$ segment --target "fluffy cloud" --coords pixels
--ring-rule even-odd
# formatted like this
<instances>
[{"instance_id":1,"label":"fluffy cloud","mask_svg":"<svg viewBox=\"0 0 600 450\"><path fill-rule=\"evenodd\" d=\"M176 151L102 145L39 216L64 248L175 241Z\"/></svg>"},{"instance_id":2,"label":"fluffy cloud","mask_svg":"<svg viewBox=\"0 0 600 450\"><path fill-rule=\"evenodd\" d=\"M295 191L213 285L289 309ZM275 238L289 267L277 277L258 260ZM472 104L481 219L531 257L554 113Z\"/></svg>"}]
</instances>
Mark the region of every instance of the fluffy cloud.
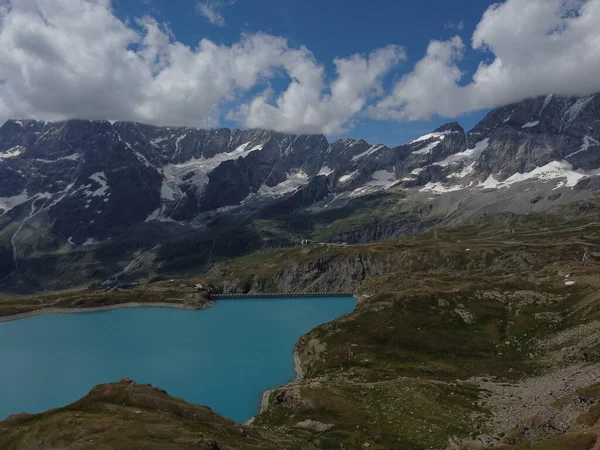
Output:
<instances>
[{"instance_id":1,"label":"fluffy cloud","mask_svg":"<svg viewBox=\"0 0 600 450\"><path fill-rule=\"evenodd\" d=\"M247 89L254 85L260 76L266 76L287 50L287 43L282 39L260 34L242 37L241 41L229 47L216 45L208 40L202 40L195 49L174 40L170 31L149 17L140 19L135 28L127 26L113 15L109 0L13 0L1 18L0 34L0 98L12 116L54 119L73 118L134 120L171 125L211 125L220 102L235 95L236 89Z\"/></svg>"},{"instance_id":2,"label":"fluffy cloud","mask_svg":"<svg viewBox=\"0 0 600 450\"><path fill-rule=\"evenodd\" d=\"M458 65L464 53L464 44L458 36L446 42L431 41L425 57L416 65L414 71L402 78L390 94L370 109L372 117L405 120L430 119L434 114L450 117L474 110L499 106L527 98L550 93L565 95L585 95L600 91L600 27L597 22L600 15L600 0L507 0L506 2L493 5L485 13L472 37L472 48L493 54L492 62L480 64L471 82L460 85L463 75Z\"/></svg>"},{"instance_id":3,"label":"fluffy cloud","mask_svg":"<svg viewBox=\"0 0 600 450\"><path fill-rule=\"evenodd\" d=\"M114 15L110 0L0 0L0 121L10 117L55 120L70 118L129 120L165 125L208 127L219 125L224 114L247 127L262 127L287 132L336 134L343 131L367 111L375 118L403 120L426 119L436 114L449 117L473 110L495 106L550 92L567 95L582 95L600 91L600 27L596 24L600 13L600 0L509 0L488 8L473 35L472 47L490 59L481 63L471 80L466 83L460 65L467 48L460 37L430 43L425 57L388 92L383 91L383 81L406 57L403 47L391 45L368 54L334 59L335 73L329 75L307 47L290 48L284 38L261 33L243 34L238 42L224 46L203 38L194 48L179 42L169 28L148 16L127 24ZM268 88L272 79L283 77L291 80L281 93ZM206 5L224 5L223 0L207 0Z\"/></svg>"},{"instance_id":4,"label":"fluffy cloud","mask_svg":"<svg viewBox=\"0 0 600 450\"><path fill-rule=\"evenodd\" d=\"M5 5L4 13L0 17L0 96L7 109L15 116L40 116L55 118L63 115L104 117L129 110L129 100L140 101L143 95L138 88L140 81L132 77L133 73L144 76L143 61L127 48L138 39L137 34L111 15L108 1L78 2L63 0L50 1L16 1Z\"/></svg>"},{"instance_id":5,"label":"fluffy cloud","mask_svg":"<svg viewBox=\"0 0 600 450\"><path fill-rule=\"evenodd\" d=\"M218 26L225 26L225 21L224 17L220 11L223 7L232 5L234 1L226 3L218 0L205 0L197 3L197 9L198 13L207 19L209 23Z\"/></svg>"},{"instance_id":6,"label":"fluffy cloud","mask_svg":"<svg viewBox=\"0 0 600 450\"><path fill-rule=\"evenodd\" d=\"M293 80L287 89L277 99L275 105L268 103L273 93L268 91L254 99L248 104L242 106L237 115L247 127L254 128L259 127L291 132L336 134L344 130L344 124L361 111L372 96L381 93L381 82L384 75L405 58L405 50L400 47L391 45L373 52L367 57L355 55L347 59L338 58L334 61L337 76L329 87L330 93L325 95L324 69L302 51L288 54L283 66Z\"/></svg>"},{"instance_id":7,"label":"fluffy cloud","mask_svg":"<svg viewBox=\"0 0 600 450\"><path fill-rule=\"evenodd\" d=\"M242 35L241 40L231 46L219 45L205 39L192 48L177 41L170 30L150 17L143 17L130 26L114 16L109 0L13 0L8 2L0 0L0 120L9 117L51 119L75 118L133 120L164 125L215 126L219 124L223 102L238 100L248 92L285 72L292 80L275 107L268 105L264 94L236 112L240 121L249 126L266 127L282 131L332 132L338 130L356 113L360 111L371 94L378 91L381 76L403 57L402 49L391 46L374 52L367 58L359 56L335 60L338 76L330 85L324 82L324 71L307 48L291 49L283 38L260 33Z\"/></svg>"},{"instance_id":8,"label":"fluffy cloud","mask_svg":"<svg viewBox=\"0 0 600 450\"><path fill-rule=\"evenodd\" d=\"M457 102L460 102L460 89L457 85L463 75L456 63L463 55L465 47L461 38L457 36L448 41L431 41L427 49L427 55L415 65L414 71L406 75L402 79L394 88L392 93L370 109L371 114L376 118L381 119L414 120L431 116L433 107L443 115L451 116L455 114Z\"/></svg>"}]
</instances>

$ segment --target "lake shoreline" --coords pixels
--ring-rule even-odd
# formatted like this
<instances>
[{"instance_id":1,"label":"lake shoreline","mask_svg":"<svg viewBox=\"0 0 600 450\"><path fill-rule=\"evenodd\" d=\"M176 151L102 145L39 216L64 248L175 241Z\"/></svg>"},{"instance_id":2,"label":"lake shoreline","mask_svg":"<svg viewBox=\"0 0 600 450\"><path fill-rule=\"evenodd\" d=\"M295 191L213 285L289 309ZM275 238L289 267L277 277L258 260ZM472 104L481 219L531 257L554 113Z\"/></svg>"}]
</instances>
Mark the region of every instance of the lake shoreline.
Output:
<instances>
[{"instance_id":1,"label":"lake shoreline","mask_svg":"<svg viewBox=\"0 0 600 450\"><path fill-rule=\"evenodd\" d=\"M150 303L131 302L119 304L96 307L70 308L54 308L50 307L46 308L42 308L37 310L0 317L0 323L25 319L45 314L67 314L88 313L108 311L123 308L154 307L164 307L191 310L197 310L197 308L188 306L182 304L161 302L155 303Z\"/></svg>"},{"instance_id":2,"label":"lake shoreline","mask_svg":"<svg viewBox=\"0 0 600 450\"><path fill-rule=\"evenodd\" d=\"M304 379L305 374L302 365L302 361L298 352L297 345L301 338L300 337L294 348L293 354L294 370L296 375L295 379L285 384L275 388L269 389L264 391L261 397L258 413L242 424L247 425L252 425L257 416L261 414L268 409L270 395L277 390L282 389L301 383ZM368 296L363 296L359 297L355 295L353 297L359 304L363 298L368 298Z\"/></svg>"},{"instance_id":3,"label":"lake shoreline","mask_svg":"<svg viewBox=\"0 0 600 450\"><path fill-rule=\"evenodd\" d=\"M131 302L95 307L66 308L46 307L31 311L4 316L0 317L0 324L5 322L21 320L46 314L72 314L101 312L125 308L161 307L182 309L187 310L198 310L214 306L215 301L210 301L200 308L180 303L158 302L149 303L137 302ZM279 389L284 389L302 382L304 379L304 372L300 355L296 347L298 340L293 351L293 361L295 377L287 383L274 388L263 391L259 404L257 414L243 424L251 424L259 414L263 413L269 406L269 399L271 394ZM354 295L354 300L358 300Z\"/></svg>"},{"instance_id":4,"label":"lake shoreline","mask_svg":"<svg viewBox=\"0 0 600 450\"><path fill-rule=\"evenodd\" d=\"M281 386L264 391L261 397L261 399L258 413L242 424L251 425L254 421L256 417L268 409L269 405L269 399L271 394L279 389L284 389L286 388L302 382L304 379L304 372L301 366L301 360L298 352L295 347L293 354L294 370L296 375L295 379Z\"/></svg>"}]
</instances>

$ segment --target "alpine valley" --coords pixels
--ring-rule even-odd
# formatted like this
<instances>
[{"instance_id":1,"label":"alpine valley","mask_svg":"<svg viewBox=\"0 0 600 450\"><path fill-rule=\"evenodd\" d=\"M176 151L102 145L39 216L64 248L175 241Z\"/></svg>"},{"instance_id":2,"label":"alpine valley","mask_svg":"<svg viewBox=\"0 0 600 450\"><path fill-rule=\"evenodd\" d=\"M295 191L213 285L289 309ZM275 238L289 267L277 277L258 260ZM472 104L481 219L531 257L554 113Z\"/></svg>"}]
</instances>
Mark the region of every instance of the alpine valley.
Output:
<instances>
[{"instance_id":1,"label":"alpine valley","mask_svg":"<svg viewBox=\"0 0 600 450\"><path fill-rule=\"evenodd\" d=\"M597 450L600 446L600 167L600 94L582 97L543 96L493 110L469 132L453 122L395 148L346 138L330 142L323 135L288 135L265 130L162 128L135 123L77 120L55 123L11 119L0 128L0 317L35 314L39 311L156 303L199 308L210 305L210 294L194 290L199 282L214 294L353 292L358 300L355 310L302 336L294 348L298 380L264 393L259 414L243 426L155 388L128 380L98 386L74 404L38 415L18 414L0 423L0 448L303 449L472 449Z\"/></svg>"}]
</instances>

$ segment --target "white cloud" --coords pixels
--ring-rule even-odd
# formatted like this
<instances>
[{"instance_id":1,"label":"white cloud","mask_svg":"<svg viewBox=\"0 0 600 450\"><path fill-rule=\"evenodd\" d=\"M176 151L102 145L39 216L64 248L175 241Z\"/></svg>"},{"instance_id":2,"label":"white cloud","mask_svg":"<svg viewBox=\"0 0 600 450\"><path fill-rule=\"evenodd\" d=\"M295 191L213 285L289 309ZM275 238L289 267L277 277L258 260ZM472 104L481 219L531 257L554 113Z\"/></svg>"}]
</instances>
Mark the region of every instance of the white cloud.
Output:
<instances>
[{"instance_id":1,"label":"white cloud","mask_svg":"<svg viewBox=\"0 0 600 450\"><path fill-rule=\"evenodd\" d=\"M315 132L338 129L363 107L367 97L377 90L380 76L402 57L402 49L391 47L376 51L366 59L359 56L335 60L339 76L331 85L331 95L322 95L326 87L322 68L307 48L291 49L283 38L260 33L242 35L240 41L229 46L203 39L193 48L178 42L170 30L150 17L144 17L129 25L114 16L109 0L14 0L7 2L0 1L0 120L10 117L55 120L70 118L133 120L164 125L215 126L219 123L223 103L235 99L285 71L293 80L282 97L285 113L293 117L296 130L280 119L276 111L264 112L267 106L261 95L252 105L257 117L243 115L245 123L287 131L311 130ZM312 118L309 108L315 109L319 115Z\"/></svg>"},{"instance_id":2,"label":"white cloud","mask_svg":"<svg viewBox=\"0 0 600 450\"><path fill-rule=\"evenodd\" d=\"M86 115L86 109L96 110L94 116L105 116L113 112L127 110L130 101L140 101L143 96L138 87L140 81L131 76L135 73L143 77L142 62L127 47L138 39L138 35L113 16L108 1L70 1L66 0L38 1L14 1L9 4L2 17L0 27L0 79L4 81L0 87L0 99L14 115L22 116L41 115L52 118L62 116L61 112L74 116Z\"/></svg>"},{"instance_id":3,"label":"white cloud","mask_svg":"<svg viewBox=\"0 0 600 450\"><path fill-rule=\"evenodd\" d=\"M485 13L472 37L473 49L488 51L494 55L490 63L481 62L471 82L465 85L459 84L463 76L458 65L464 55L464 44L458 36L444 42L432 41L424 58L416 66L413 72L402 78L389 95L369 110L374 117L407 120L430 119L434 114L450 117L478 109L495 107L552 92L561 95L586 95L600 91L600 27L597 22L600 15L600 0L509 0L491 6Z\"/></svg>"},{"instance_id":4,"label":"white cloud","mask_svg":"<svg viewBox=\"0 0 600 450\"><path fill-rule=\"evenodd\" d=\"M210 23L217 26L225 26L225 19L220 10L224 7L232 5L234 1L229 2L225 2L217 0L205 0L197 3L196 7L199 14L205 17L208 21Z\"/></svg>"},{"instance_id":5,"label":"white cloud","mask_svg":"<svg viewBox=\"0 0 600 450\"><path fill-rule=\"evenodd\" d=\"M336 134L344 130L344 125L354 116L362 111L367 101L373 96L381 93L381 80L392 68L405 58L405 50L400 47L391 45L377 50L366 57L355 55L347 59L338 58L334 61L337 76L328 87L324 81L324 69L306 53L305 49L288 54L283 64L292 79L288 88L276 99L275 104L268 103L273 93L268 91L257 97L248 104L242 106L236 115L249 128L266 128L289 132Z\"/></svg>"},{"instance_id":6,"label":"white cloud","mask_svg":"<svg viewBox=\"0 0 600 450\"><path fill-rule=\"evenodd\" d=\"M404 76L394 88L392 93L370 109L372 116L382 119L414 120L430 116L432 108L445 112L450 116L455 114L456 103L460 101L457 97L457 84L462 76L462 72L454 62L462 57L464 50L464 44L460 37L456 36L448 41L431 41L428 47L426 57L419 61L412 72Z\"/></svg>"},{"instance_id":7,"label":"white cloud","mask_svg":"<svg viewBox=\"0 0 600 450\"><path fill-rule=\"evenodd\" d=\"M225 46L204 38L193 47L179 42L169 28L148 16L127 24L114 15L110 0L0 0L0 121L9 117L54 120L73 118L128 120L167 125L210 127L219 125L223 113L249 127L271 128L277 131L336 134L349 128L367 109L373 117L382 119L413 120L428 118L435 114L453 116L476 109L491 107L551 92L568 95L582 95L600 91L600 28L597 23L600 12L600 0L508 0L487 9L473 36L472 47L490 53L491 61L480 65L471 82L464 84L460 65L467 47L459 36L446 41L432 41L424 58L387 93L383 91L382 80L406 58L404 48L391 45L366 54L334 59L335 73L330 77L308 48L290 48L285 39L263 33L243 34L238 42ZM272 79L283 76L291 80L283 92L272 92L268 87ZM233 107L255 92L261 92ZM227 104L233 111L223 111Z\"/></svg>"}]
</instances>

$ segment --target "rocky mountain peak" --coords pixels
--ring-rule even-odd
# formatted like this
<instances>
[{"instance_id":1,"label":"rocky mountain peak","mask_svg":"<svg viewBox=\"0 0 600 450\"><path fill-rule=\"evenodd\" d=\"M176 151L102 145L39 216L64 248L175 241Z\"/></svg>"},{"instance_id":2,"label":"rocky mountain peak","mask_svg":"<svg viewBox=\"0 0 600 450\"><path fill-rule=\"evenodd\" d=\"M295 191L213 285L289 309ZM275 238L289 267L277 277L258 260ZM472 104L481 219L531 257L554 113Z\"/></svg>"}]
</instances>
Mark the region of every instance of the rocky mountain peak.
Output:
<instances>
[{"instance_id":1,"label":"rocky mountain peak","mask_svg":"<svg viewBox=\"0 0 600 450\"><path fill-rule=\"evenodd\" d=\"M581 136L585 129L595 129L597 122L598 114L600 114L600 95L591 95L583 97L560 97L552 94L529 99L492 110L470 132L483 135L503 130L507 132L513 131L531 134L549 134L554 135L561 134Z\"/></svg>"},{"instance_id":2,"label":"rocky mountain peak","mask_svg":"<svg viewBox=\"0 0 600 450\"><path fill-rule=\"evenodd\" d=\"M367 145L368 143L363 139L341 138L339 138L331 143L331 145L340 146L348 146L348 147L356 145Z\"/></svg>"},{"instance_id":3,"label":"rocky mountain peak","mask_svg":"<svg viewBox=\"0 0 600 450\"><path fill-rule=\"evenodd\" d=\"M434 133L451 132L464 133L465 131L461 125L457 122L451 122L443 125L434 130Z\"/></svg>"}]
</instances>

